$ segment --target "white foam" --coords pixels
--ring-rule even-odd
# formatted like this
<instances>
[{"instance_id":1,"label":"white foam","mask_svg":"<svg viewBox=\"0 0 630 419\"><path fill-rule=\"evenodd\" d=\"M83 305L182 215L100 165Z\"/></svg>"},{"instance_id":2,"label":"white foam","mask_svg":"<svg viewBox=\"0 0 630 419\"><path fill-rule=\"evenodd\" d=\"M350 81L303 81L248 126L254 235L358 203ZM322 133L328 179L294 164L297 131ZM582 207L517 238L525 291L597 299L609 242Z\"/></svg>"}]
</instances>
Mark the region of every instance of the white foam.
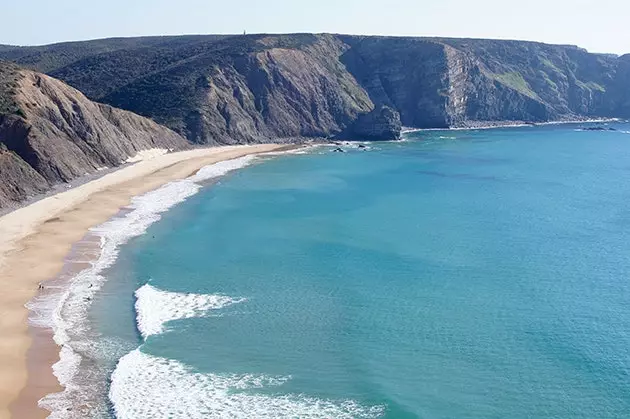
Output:
<instances>
[{"instance_id":1,"label":"white foam","mask_svg":"<svg viewBox=\"0 0 630 419\"><path fill-rule=\"evenodd\" d=\"M34 299L26 306L32 311L31 320L33 325L53 328L55 342L61 347L60 360L53 367L54 374L65 389L62 393L47 396L39 402L40 406L53 412L51 417L72 417L67 409L81 402L86 390L84 384L74 382L82 360L81 354L94 352L94 343L86 320L91 300L107 279L101 274L115 262L120 246L134 237L144 234L149 226L161 218L160 214L198 192L202 187L199 183L225 174L231 171L248 165L256 157L246 156L239 158L221 162L204 167L194 175L186 179L169 183L156 190L133 198L124 216L115 218L89 231L100 238L100 256L95 260L90 262L91 266L72 278L69 285L43 298Z\"/></svg>"},{"instance_id":2,"label":"white foam","mask_svg":"<svg viewBox=\"0 0 630 419\"><path fill-rule=\"evenodd\" d=\"M165 324L170 321L203 316L214 310L244 301L244 299L233 299L229 297L220 295L188 294L164 291L147 284L136 291L136 298L137 326L144 339L152 335L163 333L165 329Z\"/></svg>"},{"instance_id":3,"label":"white foam","mask_svg":"<svg viewBox=\"0 0 630 419\"><path fill-rule=\"evenodd\" d=\"M261 394L254 391L280 386L291 378L285 377L244 374L204 374L195 372L180 362L148 355L137 349L121 359L111 379L110 398L113 404L116 417L120 419L189 418L339 418L371 418L381 416L384 412L383 406L364 407L351 400L336 401L313 398L300 395Z\"/></svg>"},{"instance_id":4,"label":"white foam","mask_svg":"<svg viewBox=\"0 0 630 419\"><path fill-rule=\"evenodd\" d=\"M212 165L206 166L198 171L195 175L187 179L187 181L196 182L202 182L214 178L222 176L232 171L247 166L257 157L253 155L248 155L236 159L228 160L216 163Z\"/></svg>"},{"instance_id":5,"label":"white foam","mask_svg":"<svg viewBox=\"0 0 630 419\"><path fill-rule=\"evenodd\" d=\"M297 148L290 149L282 151L278 151L268 152L263 155L265 156L273 156L294 155L298 155L309 154L318 148L327 145L325 144L303 144L301 147Z\"/></svg>"},{"instance_id":6,"label":"white foam","mask_svg":"<svg viewBox=\"0 0 630 419\"><path fill-rule=\"evenodd\" d=\"M140 346L120 359L112 376L109 396L117 418L122 419L130 418L137 419L167 417L172 419L185 418L276 418L289 417L312 418L369 418L381 416L385 410L382 406L364 407L351 400L335 401L318 399L301 395L269 394L268 389L280 386L292 378L287 376L271 376L256 374L225 374L199 373L178 361L145 354ZM165 324L172 320L203 316L244 300L219 295L189 294L164 291L147 284L136 291L136 307L138 327L144 338L166 332ZM265 394L256 394L254 390L267 390Z\"/></svg>"}]
</instances>

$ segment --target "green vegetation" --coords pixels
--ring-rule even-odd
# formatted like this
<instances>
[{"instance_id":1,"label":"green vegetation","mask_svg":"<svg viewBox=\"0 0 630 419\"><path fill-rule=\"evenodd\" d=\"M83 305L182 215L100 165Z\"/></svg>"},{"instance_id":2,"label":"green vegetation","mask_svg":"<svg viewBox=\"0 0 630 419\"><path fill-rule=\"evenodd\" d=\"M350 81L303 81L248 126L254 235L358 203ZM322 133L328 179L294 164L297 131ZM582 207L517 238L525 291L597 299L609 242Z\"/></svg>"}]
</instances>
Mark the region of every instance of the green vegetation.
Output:
<instances>
[{"instance_id":1,"label":"green vegetation","mask_svg":"<svg viewBox=\"0 0 630 419\"><path fill-rule=\"evenodd\" d=\"M578 84L580 87L588 89L592 91L598 91L603 93L607 91L604 87L597 83L592 81L585 83L578 81Z\"/></svg>"},{"instance_id":2,"label":"green vegetation","mask_svg":"<svg viewBox=\"0 0 630 419\"><path fill-rule=\"evenodd\" d=\"M540 60L543 65L554 71L558 73L562 73L562 72L553 62L546 58L541 58Z\"/></svg>"},{"instance_id":3,"label":"green vegetation","mask_svg":"<svg viewBox=\"0 0 630 419\"><path fill-rule=\"evenodd\" d=\"M0 51L3 59L15 62L24 67L32 68L45 73L49 73L81 60L103 54L107 54L118 51L127 51L140 50L144 48L152 48L159 49L165 47L169 49L176 48L201 42L206 42L226 38L226 35L188 35L184 36L162 36L127 38L111 38L87 41L69 42L40 46L23 47L1 46Z\"/></svg>"},{"instance_id":4,"label":"green vegetation","mask_svg":"<svg viewBox=\"0 0 630 419\"><path fill-rule=\"evenodd\" d=\"M549 87L553 90L557 92L558 90L558 86L554 81L550 79L549 75L545 72L544 71L540 71L539 74L545 81Z\"/></svg>"},{"instance_id":5,"label":"green vegetation","mask_svg":"<svg viewBox=\"0 0 630 419\"><path fill-rule=\"evenodd\" d=\"M587 85L591 90L597 90L601 92L605 92L606 90L604 87L597 83L593 82L588 82Z\"/></svg>"},{"instance_id":6,"label":"green vegetation","mask_svg":"<svg viewBox=\"0 0 630 419\"><path fill-rule=\"evenodd\" d=\"M534 99L538 99L538 95L532 90L530 86L527 82L523 77L521 73L515 71L502 74L492 74L493 78L503 84L525 95Z\"/></svg>"},{"instance_id":7,"label":"green vegetation","mask_svg":"<svg viewBox=\"0 0 630 419\"><path fill-rule=\"evenodd\" d=\"M17 88L19 79L22 77L17 66L9 63L0 62L0 115L7 114L16 114L20 115L22 111L17 105L14 99L15 92Z\"/></svg>"},{"instance_id":8,"label":"green vegetation","mask_svg":"<svg viewBox=\"0 0 630 419\"><path fill-rule=\"evenodd\" d=\"M310 34L288 34L281 36L274 36L262 37L259 42L267 47L277 48L292 49L304 48L313 45L317 42L318 38L316 35Z\"/></svg>"}]
</instances>

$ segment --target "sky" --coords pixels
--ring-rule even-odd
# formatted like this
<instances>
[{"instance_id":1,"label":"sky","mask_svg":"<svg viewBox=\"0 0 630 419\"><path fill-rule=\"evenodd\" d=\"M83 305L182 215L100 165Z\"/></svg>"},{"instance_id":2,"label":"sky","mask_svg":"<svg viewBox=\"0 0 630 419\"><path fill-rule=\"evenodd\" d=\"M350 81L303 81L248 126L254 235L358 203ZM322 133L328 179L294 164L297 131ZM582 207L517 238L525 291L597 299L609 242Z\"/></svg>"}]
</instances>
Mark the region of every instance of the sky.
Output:
<instances>
[{"instance_id":1,"label":"sky","mask_svg":"<svg viewBox=\"0 0 630 419\"><path fill-rule=\"evenodd\" d=\"M396 0L221 0L4 0L1 9L0 44L35 45L59 42L125 36L196 34L268 33L323 32L351 34L462 37L529 40L551 43L578 45L592 52L630 53L630 1L626 0Z\"/></svg>"}]
</instances>

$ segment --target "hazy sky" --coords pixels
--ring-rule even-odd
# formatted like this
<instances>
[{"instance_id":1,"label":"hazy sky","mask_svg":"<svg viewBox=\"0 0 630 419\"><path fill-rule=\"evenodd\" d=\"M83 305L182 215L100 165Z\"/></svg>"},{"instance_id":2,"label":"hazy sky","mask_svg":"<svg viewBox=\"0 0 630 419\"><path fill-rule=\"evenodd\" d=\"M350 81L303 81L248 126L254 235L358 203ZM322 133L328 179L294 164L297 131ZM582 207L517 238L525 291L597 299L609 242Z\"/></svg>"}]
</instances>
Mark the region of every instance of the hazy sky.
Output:
<instances>
[{"instance_id":1,"label":"hazy sky","mask_svg":"<svg viewBox=\"0 0 630 419\"><path fill-rule=\"evenodd\" d=\"M594 52L630 53L630 0L431 0L263 0L55 0L4 0L1 9L0 44L28 45L118 36L225 33L242 33L244 29L249 33L324 32L363 34L470 37L519 39L578 45Z\"/></svg>"}]
</instances>

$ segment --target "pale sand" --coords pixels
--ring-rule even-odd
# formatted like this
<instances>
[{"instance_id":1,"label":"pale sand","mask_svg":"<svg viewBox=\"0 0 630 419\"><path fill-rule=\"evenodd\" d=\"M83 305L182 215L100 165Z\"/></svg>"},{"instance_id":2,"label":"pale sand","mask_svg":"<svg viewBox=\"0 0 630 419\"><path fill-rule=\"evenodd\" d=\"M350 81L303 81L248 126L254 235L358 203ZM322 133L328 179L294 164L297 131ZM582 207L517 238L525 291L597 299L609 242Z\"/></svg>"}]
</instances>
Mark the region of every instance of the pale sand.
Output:
<instances>
[{"instance_id":1,"label":"pale sand","mask_svg":"<svg viewBox=\"0 0 630 419\"><path fill-rule=\"evenodd\" d=\"M74 243L82 239L89 228L102 223L112 217L123 207L129 204L132 197L152 190L170 181L187 177L206 165L251 154L283 150L287 145L267 145L233 146L193 150L154 156L85 184L42 200L0 217L0 419L10 418L12 409L14 417L25 418L43 417L46 413L37 408L35 401L46 394L59 391L59 384L52 378L52 369L47 376L29 380L29 388L24 391L28 377L27 354L34 340L27 323L28 311L24 306L38 291L38 283L54 277L61 271L65 258ZM30 354L33 359L48 364L57 361L57 353L51 353L50 347L42 349L42 354ZM34 337L37 342L51 338L49 333L42 332ZM30 406L14 402L21 393L20 401L29 400Z\"/></svg>"}]
</instances>

